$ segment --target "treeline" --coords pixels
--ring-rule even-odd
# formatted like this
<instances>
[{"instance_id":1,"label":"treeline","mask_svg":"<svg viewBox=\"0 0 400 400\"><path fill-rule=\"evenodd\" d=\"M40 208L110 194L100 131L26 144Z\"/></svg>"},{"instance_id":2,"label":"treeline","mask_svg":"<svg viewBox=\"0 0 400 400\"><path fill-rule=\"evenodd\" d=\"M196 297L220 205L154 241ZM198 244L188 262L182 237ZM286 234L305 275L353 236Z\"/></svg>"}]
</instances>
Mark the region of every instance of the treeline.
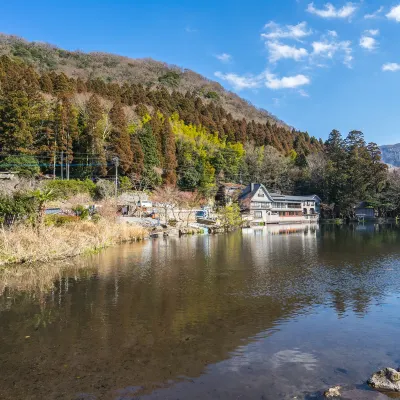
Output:
<instances>
[{"instance_id":1,"label":"treeline","mask_svg":"<svg viewBox=\"0 0 400 400\"><path fill-rule=\"evenodd\" d=\"M272 146L284 155L295 154L304 156L322 149L323 143L303 132L291 131L268 122L264 124L235 119L218 104L218 94L211 92L201 94L192 92L183 94L175 90L167 90L164 83L173 86L174 78L173 71L161 77L159 87L151 89L139 84L119 84L104 81L98 78L85 81L68 77L64 73L46 72L39 74L28 64L2 56L0 60L0 145L2 154L27 153L42 156L48 155L48 163L65 165L63 173L70 175L69 166L84 153L90 162L99 164L94 173L101 176L106 173L106 166L114 156L119 156L124 172L141 172L141 159L147 157L147 162L166 170L175 169L175 160L171 159L174 147L170 121L171 117L197 129L217 137L220 143L231 144L242 144L251 143L257 146ZM86 95L86 101L76 104L78 94ZM148 146L157 149L157 155L148 155ZM142 135L147 137L139 141Z\"/></svg>"},{"instance_id":2,"label":"treeline","mask_svg":"<svg viewBox=\"0 0 400 400\"><path fill-rule=\"evenodd\" d=\"M400 175L395 171L389 172L386 164L381 162L381 152L376 143L366 143L363 133L356 130L352 131L344 138L339 131L333 130L325 144L325 151L307 157L303 177L298 182L298 190L318 193L324 203L324 214L329 217L354 217L356 207L363 201L363 207L370 207L376 209L380 217L391 216L396 217L400 212Z\"/></svg>"}]
</instances>

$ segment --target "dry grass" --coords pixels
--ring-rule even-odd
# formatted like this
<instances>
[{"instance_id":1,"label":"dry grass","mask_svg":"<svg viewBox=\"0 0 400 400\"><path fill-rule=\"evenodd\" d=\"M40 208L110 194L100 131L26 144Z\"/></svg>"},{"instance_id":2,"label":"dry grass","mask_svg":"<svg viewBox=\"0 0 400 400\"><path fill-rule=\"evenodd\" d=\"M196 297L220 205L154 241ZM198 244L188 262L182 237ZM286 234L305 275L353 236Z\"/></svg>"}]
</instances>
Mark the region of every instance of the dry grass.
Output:
<instances>
[{"instance_id":1,"label":"dry grass","mask_svg":"<svg viewBox=\"0 0 400 400\"><path fill-rule=\"evenodd\" d=\"M83 221L75 223L66 224L60 227L43 227L39 233L33 228L22 225L16 226L10 229L2 229L0 232L0 265L12 263L22 263L47 262L51 260L62 259L79 255L85 253L94 252L100 249L120 243L144 239L148 234L147 230L141 227L127 224L118 224L114 221L102 218L99 222L95 223L91 221Z\"/></svg>"}]
</instances>

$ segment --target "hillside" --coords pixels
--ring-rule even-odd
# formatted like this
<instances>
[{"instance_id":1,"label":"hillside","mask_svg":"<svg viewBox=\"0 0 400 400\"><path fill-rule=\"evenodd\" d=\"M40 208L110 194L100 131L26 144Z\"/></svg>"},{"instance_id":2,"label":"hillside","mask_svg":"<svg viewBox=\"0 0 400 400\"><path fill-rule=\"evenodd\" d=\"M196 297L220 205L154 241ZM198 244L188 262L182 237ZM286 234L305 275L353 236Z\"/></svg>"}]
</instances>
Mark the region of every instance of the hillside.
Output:
<instances>
[{"instance_id":1,"label":"hillside","mask_svg":"<svg viewBox=\"0 0 400 400\"><path fill-rule=\"evenodd\" d=\"M7 55L18 58L32 65L40 72L47 72L52 71L63 72L68 76L85 80L99 78L107 82L142 84L149 88L154 88L162 84L170 90L174 89L183 93L188 91L196 93L203 98L205 102L210 101L218 97L218 103L237 120L243 118L257 122L264 123L268 121L289 128L286 124L265 110L259 109L235 94L224 89L219 83L209 80L193 71L150 59L132 59L116 55L98 52L90 53L85 53L78 51L67 51L48 44L32 42L28 42L19 37L0 34L0 55Z\"/></svg>"},{"instance_id":2,"label":"hillside","mask_svg":"<svg viewBox=\"0 0 400 400\"><path fill-rule=\"evenodd\" d=\"M400 142L399 144L389 145L384 145L380 147L382 154L382 159L385 163L395 167L400 167Z\"/></svg>"},{"instance_id":3,"label":"hillside","mask_svg":"<svg viewBox=\"0 0 400 400\"><path fill-rule=\"evenodd\" d=\"M196 73L150 60L132 60L118 56L65 51L45 44L28 43L18 38L2 35L0 45L0 168L37 173L52 174L62 178L111 178L115 172L114 159L119 159L119 173L129 182L139 182L140 187L156 187L162 184L177 185L182 189L209 191L214 189L218 180L247 182L260 179L260 173L268 174L272 165L280 171L282 179L274 180L276 189L293 188L294 179L288 179L288 167L305 167L307 156L323 149L323 143L307 133L291 129L265 112L257 109L235 95L226 91L217 83L207 80Z\"/></svg>"}]
</instances>

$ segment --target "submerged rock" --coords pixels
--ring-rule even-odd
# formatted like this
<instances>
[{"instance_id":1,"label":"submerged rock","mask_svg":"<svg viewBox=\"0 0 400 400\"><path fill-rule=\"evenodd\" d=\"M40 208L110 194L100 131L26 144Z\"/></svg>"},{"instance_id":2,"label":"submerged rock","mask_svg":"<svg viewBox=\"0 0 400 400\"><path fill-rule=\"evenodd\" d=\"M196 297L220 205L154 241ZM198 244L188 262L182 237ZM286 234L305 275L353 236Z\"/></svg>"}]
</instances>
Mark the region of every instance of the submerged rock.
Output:
<instances>
[{"instance_id":1,"label":"submerged rock","mask_svg":"<svg viewBox=\"0 0 400 400\"><path fill-rule=\"evenodd\" d=\"M331 398L340 397L341 395L340 391L341 387L340 386L336 386L331 388L324 392L324 396L327 398Z\"/></svg>"},{"instance_id":2,"label":"submerged rock","mask_svg":"<svg viewBox=\"0 0 400 400\"><path fill-rule=\"evenodd\" d=\"M392 368L385 368L373 374L371 378L368 380L368 384L377 390L381 390L395 392L400 392L400 370L396 370Z\"/></svg>"}]
</instances>

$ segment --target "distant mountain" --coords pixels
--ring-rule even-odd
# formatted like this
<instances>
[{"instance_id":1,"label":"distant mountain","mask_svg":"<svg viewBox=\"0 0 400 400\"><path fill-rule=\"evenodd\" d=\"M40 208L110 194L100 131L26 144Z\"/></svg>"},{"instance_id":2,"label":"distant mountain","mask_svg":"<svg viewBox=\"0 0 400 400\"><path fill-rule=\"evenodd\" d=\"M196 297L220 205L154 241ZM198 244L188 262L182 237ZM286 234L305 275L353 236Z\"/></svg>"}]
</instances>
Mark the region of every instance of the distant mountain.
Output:
<instances>
[{"instance_id":1,"label":"distant mountain","mask_svg":"<svg viewBox=\"0 0 400 400\"><path fill-rule=\"evenodd\" d=\"M398 167L400 167L400 143L392 145L384 145L380 147L380 148L382 152L382 158L385 163L391 166Z\"/></svg>"}]
</instances>

